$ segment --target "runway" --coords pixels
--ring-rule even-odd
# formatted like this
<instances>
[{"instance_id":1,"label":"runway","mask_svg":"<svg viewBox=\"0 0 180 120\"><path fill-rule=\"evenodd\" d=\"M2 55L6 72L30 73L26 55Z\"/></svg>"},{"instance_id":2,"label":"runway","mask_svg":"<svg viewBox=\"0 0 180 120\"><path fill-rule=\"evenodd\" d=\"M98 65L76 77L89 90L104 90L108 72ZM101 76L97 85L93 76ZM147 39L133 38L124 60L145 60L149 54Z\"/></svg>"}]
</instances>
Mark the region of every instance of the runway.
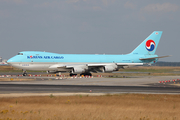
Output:
<instances>
[{"instance_id":1,"label":"runway","mask_svg":"<svg viewBox=\"0 0 180 120\"><path fill-rule=\"evenodd\" d=\"M167 87L158 87L148 86L150 87L144 86L109 86L85 85L44 85L26 84L1 84L0 87L0 94L19 93L90 93L91 90L91 93L129 93L156 93L154 94L161 93L180 93L180 87L171 86Z\"/></svg>"},{"instance_id":2,"label":"runway","mask_svg":"<svg viewBox=\"0 0 180 120\"><path fill-rule=\"evenodd\" d=\"M178 81L169 83L158 83L159 80L164 80L171 79L180 78L180 76L159 76L157 77L149 77L129 78L82 78L70 79L72 78L58 80L54 77L51 77L44 80L41 79L45 77L41 77L35 79L37 80L33 81L14 81L0 82L0 95L3 94L10 94L19 93L17 94L26 93L34 93L38 94L45 93L91 93L89 94L97 93L110 94L129 93L133 93L164 94L180 94L180 88L179 83Z\"/></svg>"}]
</instances>

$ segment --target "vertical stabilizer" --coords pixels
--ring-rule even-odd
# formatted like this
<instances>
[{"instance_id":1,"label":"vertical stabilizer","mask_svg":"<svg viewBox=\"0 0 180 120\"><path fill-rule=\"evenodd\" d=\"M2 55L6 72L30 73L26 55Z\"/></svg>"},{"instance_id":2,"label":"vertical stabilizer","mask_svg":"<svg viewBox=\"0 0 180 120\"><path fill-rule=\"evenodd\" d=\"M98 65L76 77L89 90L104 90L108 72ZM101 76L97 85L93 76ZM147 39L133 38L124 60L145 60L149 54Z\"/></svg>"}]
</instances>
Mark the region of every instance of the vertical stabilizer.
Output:
<instances>
[{"instance_id":1,"label":"vertical stabilizer","mask_svg":"<svg viewBox=\"0 0 180 120\"><path fill-rule=\"evenodd\" d=\"M151 35L146 38L138 47L133 50L130 54L134 54L147 55L154 55L156 51L158 45L162 34L162 31L154 31Z\"/></svg>"}]
</instances>

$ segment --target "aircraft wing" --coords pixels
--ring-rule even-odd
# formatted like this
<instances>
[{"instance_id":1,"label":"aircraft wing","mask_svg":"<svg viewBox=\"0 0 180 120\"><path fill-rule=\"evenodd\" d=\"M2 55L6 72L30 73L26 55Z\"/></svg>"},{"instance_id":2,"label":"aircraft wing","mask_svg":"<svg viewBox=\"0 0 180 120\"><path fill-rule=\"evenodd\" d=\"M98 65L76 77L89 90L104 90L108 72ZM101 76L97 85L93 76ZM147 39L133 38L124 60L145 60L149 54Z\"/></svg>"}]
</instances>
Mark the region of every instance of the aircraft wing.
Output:
<instances>
[{"instance_id":1,"label":"aircraft wing","mask_svg":"<svg viewBox=\"0 0 180 120\"><path fill-rule=\"evenodd\" d=\"M113 65L124 66L130 66L143 65L143 63L106 63L104 64L87 64L87 66L94 67L92 66L97 67L101 67L109 65Z\"/></svg>"},{"instance_id":2,"label":"aircraft wing","mask_svg":"<svg viewBox=\"0 0 180 120\"><path fill-rule=\"evenodd\" d=\"M140 66L144 64L142 63L99 63L101 64L97 63L93 63L95 64L63 64L65 65L59 64L55 64L49 67L49 68L54 69L52 68L56 69L61 68L65 68L69 69L77 67L81 67L86 68L84 67L95 68L99 67L112 66L121 66L119 67L128 66Z\"/></svg>"},{"instance_id":3,"label":"aircraft wing","mask_svg":"<svg viewBox=\"0 0 180 120\"><path fill-rule=\"evenodd\" d=\"M79 66L86 66L86 64L53 64L55 65L50 65L52 66L48 67L53 69L54 67L54 69L59 68L68 68L66 69L73 68Z\"/></svg>"}]
</instances>

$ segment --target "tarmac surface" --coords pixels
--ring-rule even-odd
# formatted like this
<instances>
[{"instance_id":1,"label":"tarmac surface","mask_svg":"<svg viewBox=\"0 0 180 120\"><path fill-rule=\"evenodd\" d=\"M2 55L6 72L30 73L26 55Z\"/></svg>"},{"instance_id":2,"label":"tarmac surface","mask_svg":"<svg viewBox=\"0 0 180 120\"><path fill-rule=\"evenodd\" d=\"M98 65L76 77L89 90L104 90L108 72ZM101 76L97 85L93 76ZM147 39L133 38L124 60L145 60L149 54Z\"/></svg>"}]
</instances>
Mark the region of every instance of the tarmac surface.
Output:
<instances>
[{"instance_id":1,"label":"tarmac surface","mask_svg":"<svg viewBox=\"0 0 180 120\"><path fill-rule=\"evenodd\" d=\"M0 84L0 97L5 96L9 96L14 94L18 94L20 96L26 94L36 95L59 94L66 94L70 95L70 93L74 95L75 94L99 94L99 95L104 94L112 94L129 93L133 93L154 94L180 94L180 88L179 81L176 80L180 78L180 76L147 76L149 77L145 77L123 78L73 78L51 77L17 77L20 79L24 79L26 80L18 81L1 81ZM171 80L171 82L163 83L159 83L159 81L165 81L167 80ZM35 80L28 81L28 79L32 79L32 78ZM13 78L18 78L16 77L10 77ZM172 81L173 79L177 81Z\"/></svg>"}]
</instances>

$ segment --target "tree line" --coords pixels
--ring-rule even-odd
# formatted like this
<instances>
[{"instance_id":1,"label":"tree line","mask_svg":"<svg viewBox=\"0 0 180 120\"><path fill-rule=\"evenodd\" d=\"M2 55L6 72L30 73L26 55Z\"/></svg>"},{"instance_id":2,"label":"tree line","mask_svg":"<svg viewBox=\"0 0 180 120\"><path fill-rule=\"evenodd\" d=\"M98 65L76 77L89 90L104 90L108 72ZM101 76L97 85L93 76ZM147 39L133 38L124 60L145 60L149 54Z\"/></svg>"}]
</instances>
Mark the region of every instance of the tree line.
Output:
<instances>
[{"instance_id":1,"label":"tree line","mask_svg":"<svg viewBox=\"0 0 180 120\"><path fill-rule=\"evenodd\" d=\"M180 66L180 62L167 62L159 61L156 63L151 65L154 66Z\"/></svg>"}]
</instances>

